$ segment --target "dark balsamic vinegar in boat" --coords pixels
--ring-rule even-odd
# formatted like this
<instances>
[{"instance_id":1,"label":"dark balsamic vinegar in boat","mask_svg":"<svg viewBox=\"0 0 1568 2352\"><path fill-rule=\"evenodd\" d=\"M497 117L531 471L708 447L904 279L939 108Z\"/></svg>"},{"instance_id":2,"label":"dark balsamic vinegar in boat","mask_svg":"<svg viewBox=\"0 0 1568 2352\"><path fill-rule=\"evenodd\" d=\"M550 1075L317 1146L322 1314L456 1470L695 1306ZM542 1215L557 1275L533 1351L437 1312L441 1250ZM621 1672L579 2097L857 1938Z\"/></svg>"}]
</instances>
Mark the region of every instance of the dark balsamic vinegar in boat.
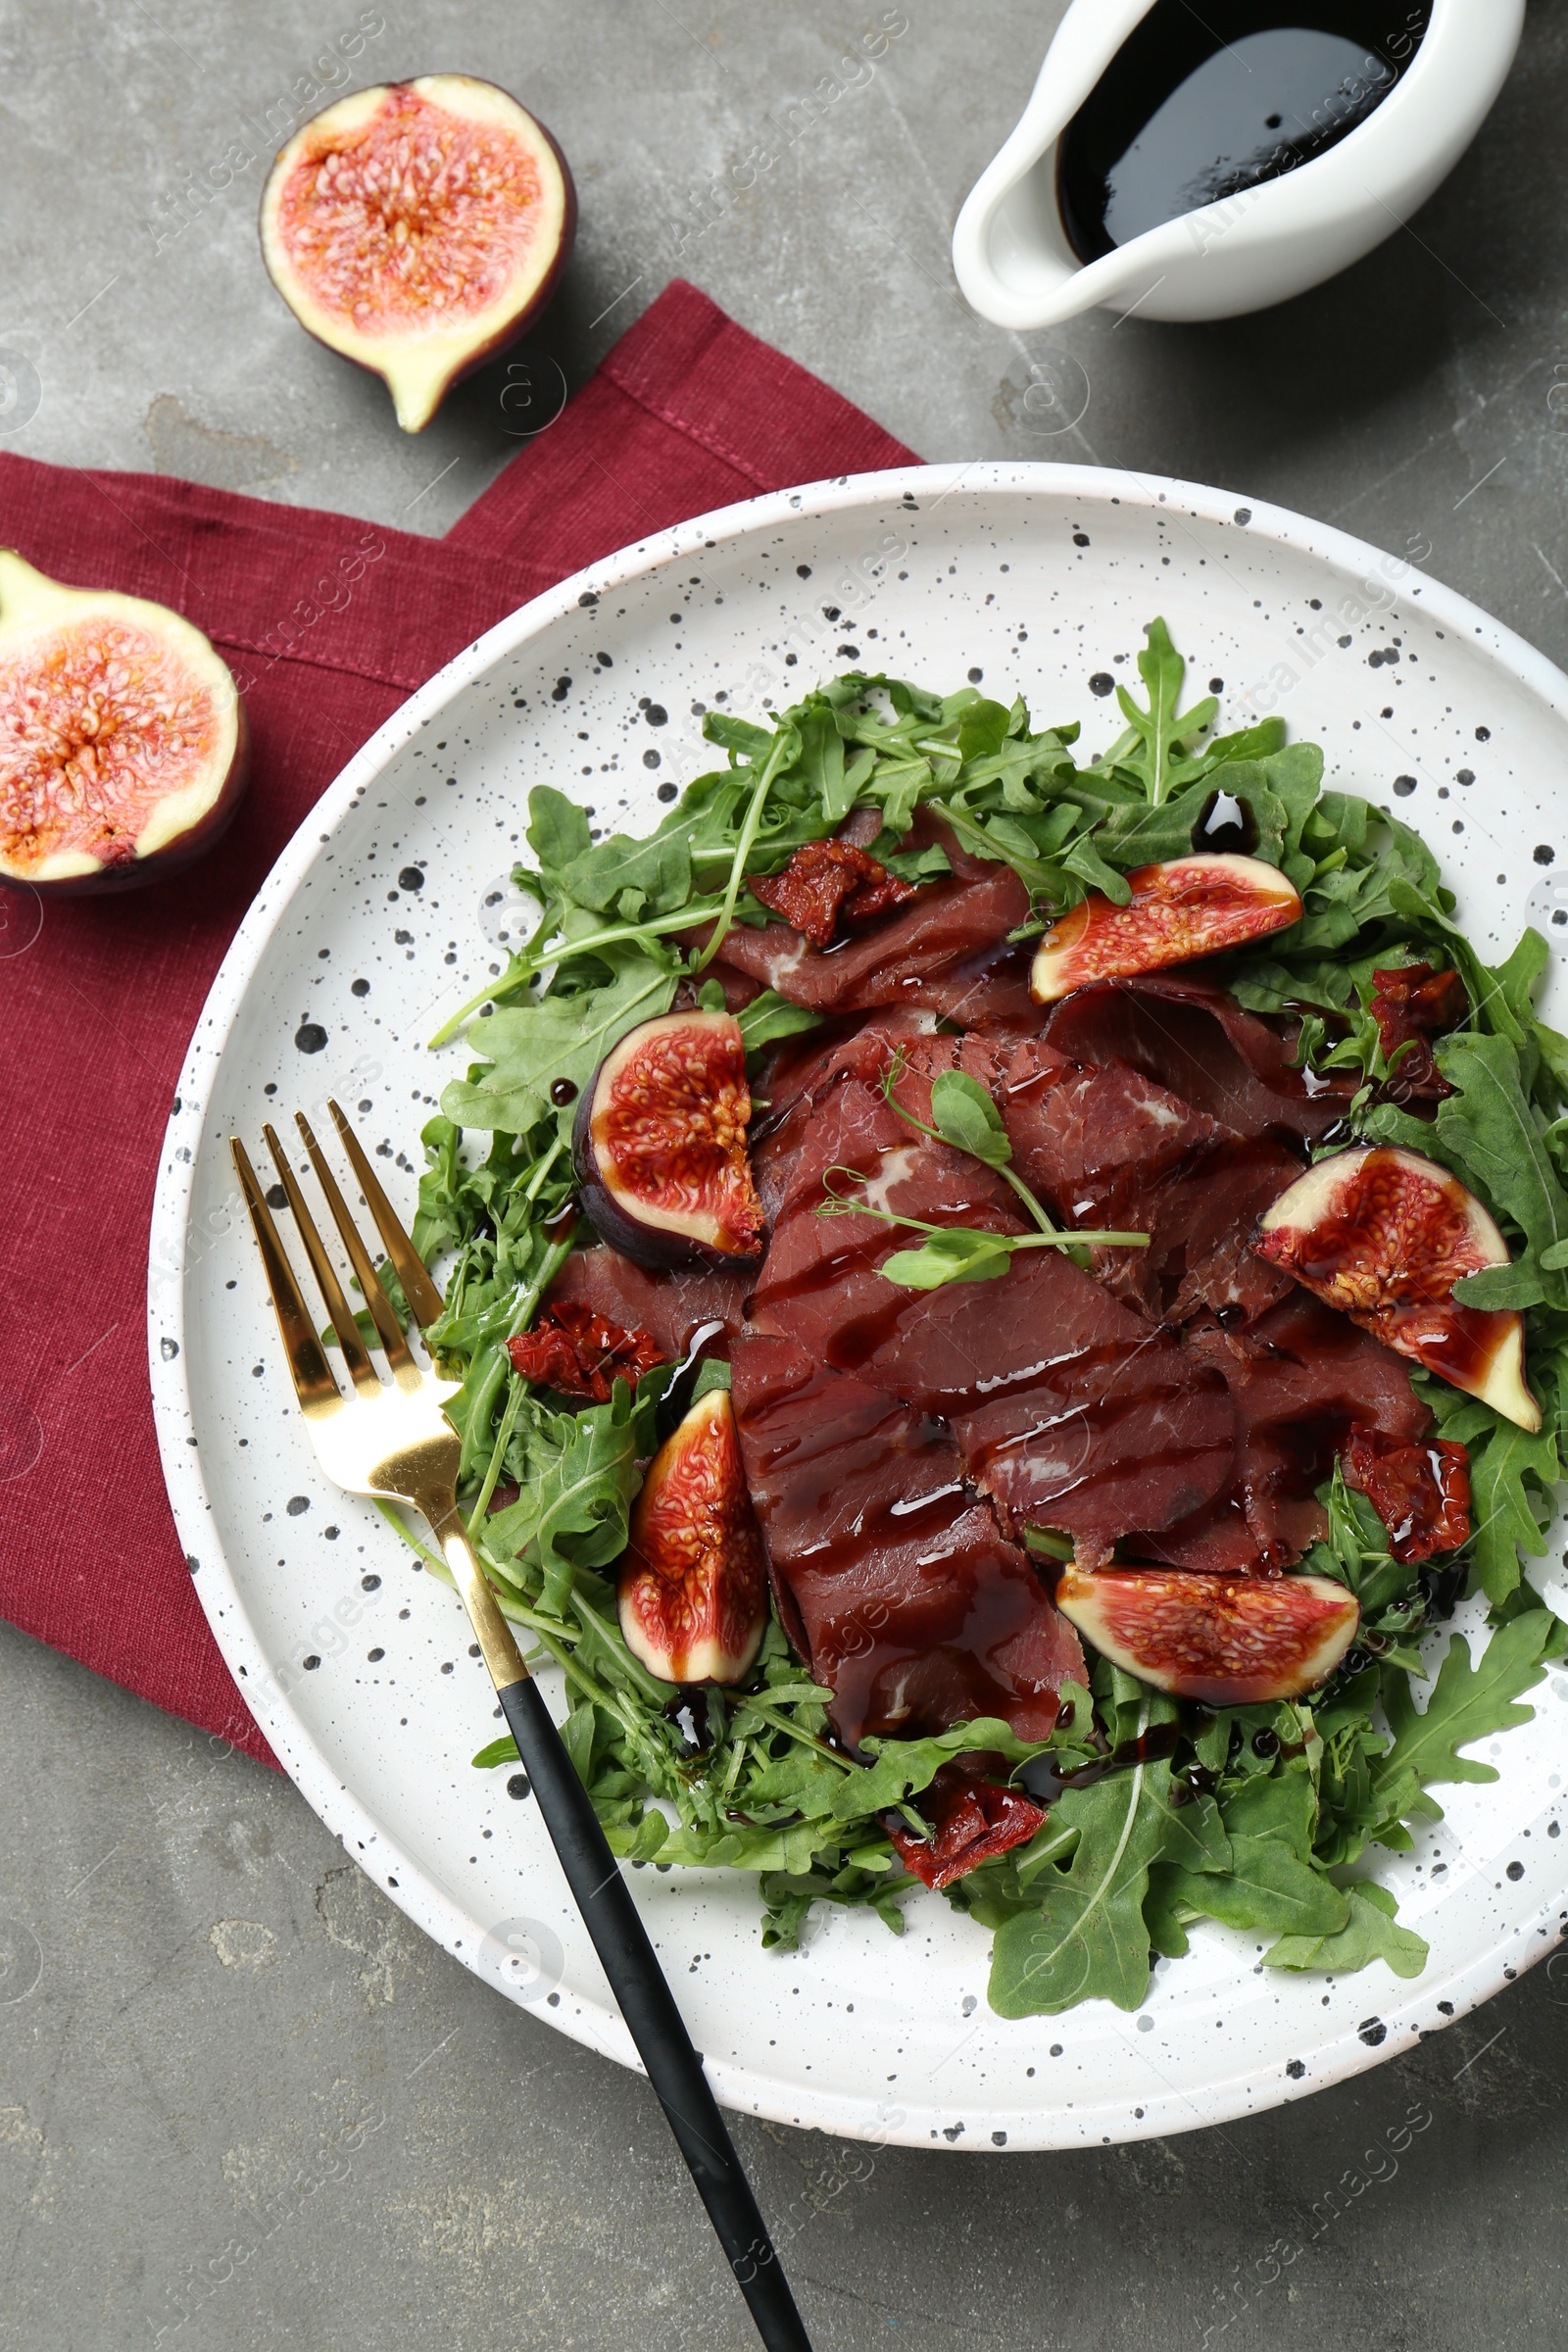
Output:
<instances>
[{"instance_id":1,"label":"dark balsamic vinegar in boat","mask_svg":"<svg viewBox=\"0 0 1568 2352\"><path fill-rule=\"evenodd\" d=\"M1207 0L1200 11L1181 0L1158 0L1126 40L1063 133L1058 147L1057 197L1064 229L1078 259L1088 264L1171 220L1236 196L1312 162L1368 119L1408 69L1430 23L1432 0Z\"/></svg>"}]
</instances>

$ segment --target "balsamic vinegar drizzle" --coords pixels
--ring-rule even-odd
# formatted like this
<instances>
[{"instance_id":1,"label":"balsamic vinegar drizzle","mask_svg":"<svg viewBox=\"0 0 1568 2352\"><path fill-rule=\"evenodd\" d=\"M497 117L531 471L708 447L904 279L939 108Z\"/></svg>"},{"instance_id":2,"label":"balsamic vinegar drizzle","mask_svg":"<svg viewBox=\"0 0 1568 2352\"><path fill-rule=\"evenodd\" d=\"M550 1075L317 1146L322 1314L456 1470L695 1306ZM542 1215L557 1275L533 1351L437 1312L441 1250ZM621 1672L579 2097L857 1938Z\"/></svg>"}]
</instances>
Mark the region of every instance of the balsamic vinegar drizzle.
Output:
<instances>
[{"instance_id":1,"label":"balsamic vinegar drizzle","mask_svg":"<svg viewBox=\"0 0 1568 2352\"><path fill-rule=\"evenodd\" d=\"M1064 130L1058 147L1057 199L1067 239L1082 262L1093 262L1164 222L1243 193L1313 161L1366 121L1406 72L1430 23L1431 0L1209 0L1198 11L1181 0L1155 0Z\"/></svg>"}]
</instances>

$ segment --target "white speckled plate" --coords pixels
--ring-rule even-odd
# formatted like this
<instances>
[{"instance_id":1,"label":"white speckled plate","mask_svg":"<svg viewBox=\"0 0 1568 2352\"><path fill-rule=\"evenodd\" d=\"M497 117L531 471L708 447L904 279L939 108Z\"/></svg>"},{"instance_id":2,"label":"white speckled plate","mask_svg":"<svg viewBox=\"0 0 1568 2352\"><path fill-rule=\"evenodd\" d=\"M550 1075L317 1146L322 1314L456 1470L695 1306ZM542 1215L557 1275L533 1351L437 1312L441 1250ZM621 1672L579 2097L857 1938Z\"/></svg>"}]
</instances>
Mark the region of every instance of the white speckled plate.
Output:
<instances>
[{"instance_id":1,"label":"white speckled plate","mask_svg":"<svg viewBox=\"0 0 1568 2352\"><path fill-rule=\"evenodd\" d=\"M861 476L750 502L637 545L512 615L431 680L354 760L281 857L233 944L195 1033L165 1148L151 1247L149 1354L165 1474L204 1609L268 1739L330 1830L429 1936L566 2033L628 2064L631 2046L563 1888L536 1811L467 1760L494 1734L491 1693L454 1595L420 1573L371 1507L330 1490L306 1446L229 1165L226 1137L337 1094L384 1154L392 1193L412 1211L419 1126L465 1053L424 1051L438 1020L497 969L527 788L542 779L579 792L600 824L653 822L660 790L714 763L699 733L705 705L752 710L854 661L951 688L968 675L1004 700L1021 688L1040 721L1082 717L1092 749L1117 728L1107 682L1128 675L1147 618L1163 612L1201 687L1222 678L1225 723L1273 709L1326 749L1331 780L1396 804L1444 855L1472 937L1501 953L1527 915L1568 940L1549 853L1568 844L1568 680L1487 616L1396 559L1288 514L1189 485L1063 466L980 465ZM901 1941L864 1913L825 1918L798 1956L764 1954L749 1881L644 1870L632 1882L723 2101L776 2120L913 2145L1049 2148L1166 2133L1269 2106L1368 2067L1485 1998L1545 1951L1568 1914L1568 1840L1557 1840L1568 1678L1553 1670L1530 1725L1490 1745L1500 1780L1443 1791L1448 1817L1382 1872L1433 1952L1424 1977L1403 1984L1381 1965L1338 1982L1262 1972L1252 1938L1205 1925L1186 1961L1161 1964L1138 2016L1096 2002L1061 2017L1004 2023L985 2005L988 1938L936 1896L917 1896Z\"/></svg>"}]
</instances>

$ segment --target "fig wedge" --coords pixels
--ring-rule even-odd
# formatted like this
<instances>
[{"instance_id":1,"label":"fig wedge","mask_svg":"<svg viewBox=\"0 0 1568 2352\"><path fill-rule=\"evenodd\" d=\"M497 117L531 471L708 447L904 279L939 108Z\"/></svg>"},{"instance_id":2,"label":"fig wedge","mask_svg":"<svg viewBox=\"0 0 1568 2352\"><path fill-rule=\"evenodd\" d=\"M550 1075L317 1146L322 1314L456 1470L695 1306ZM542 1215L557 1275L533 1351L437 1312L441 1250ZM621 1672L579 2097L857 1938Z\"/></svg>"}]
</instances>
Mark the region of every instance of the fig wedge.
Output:
<instances>
[{"instance_id":1,"label":"fig wedge","mask_svg":"<svg viewBox=\"0 0 1568 2352\"><path fill-rule=\"evenodd\" d=\"M1163 1690L1215 1708L1298 1698L1326 1680L1348 1649L1359 1621L1359 1604L1346 1587L1316 1575L1222 1575L1143 1567L1109 1568L1087 1572L1069 1563L1056 1586L1055 1603L1094 1647L1127 1672Z\"/></svg>"},{"instance_id":2,"label":"fig wedge","mask_svg":"<svg viewBox=\"0 0 1568 2352\"><path fill-rule=\"evenodd\" d=\"M272 280L302 325L320 342L386 380L403 430L421 431L454 382L520 333L548 301L572 245L576 214L575 192L564 156L549 131L514 98L491 82L445 74L364 90L336 102L302 126L280 150L265 186L261 210L261 247Z\"/></svg>"},{"instance_id":3,"label":"fig wedge","mask_svg":"<svg viewBox=\"0 0 1568 2352\"><path fill-rule=\"evenodd\" d=\"M1300 898L1282 872L1263 861L1238 854L1197 854L1133 869L1125 876L1133 896L1123 907L1097 891L1047 930L1036 953L1030 976L1030 993L1037 1003L1053 1003L1091 981L1133 976L1199 958L1265 937L1299 919Z\"/></svg>"},{"instance_id":4,"label":"fig wedge","mask_svg":"<svg viewBox=\"0 0 1568 2352\"><path fill-rule=\"evenodd\" d=\"M1523 1320L1517 1311L1474 1309L1453 1300L1453 1283L1464 1276L1510 1263L1508 1249L1492 1217L1456 1176L1421 1155L1394 1147L1362 1147L1321 1160L1284 1191L1260 1219L1254 1250L1379 1339L1530 1432L1541 1428L1541 1410L1524 1382Z\"/></svg>"},{"instance_id":5,"label":"fig wedge","mask_svg":"<svg viewBox=\"0 0 1568 2352\"><path fill-rule=\"evenodd\" d=\"M0 549L0 883L28 886L43 895L72 896L120 891L166 878L208 850L232 820L247 781L248 733L243 706L227 667L203 632L167 607L119 592L69 587L37 571L14 550Z\"/></svg>"},{"instance_id":6,"label":"fig wedge","mask_svg":"<svg viewBox=\"0 0 1568 2352\"><path fill-rule=\"evenodd\" d=\"M633 1510L618 1582L618 1618L626 1644L654 1676L670 1684L735 1683L745 1675L757 1656L767 1619L767 1578L761 1540L747 1488L729 1392L717 1388L699 1397L653 1459Z\"/></svg>"},{"instance_id":7,"label":"fig wedge","mask_svg":"<svg viewBox=\"0 0 1568 2352\"><path fill-rule=\"evenodd\" d=\"M694 1262L732 1267L758 1255L763 1217L750 1169L746 1130L752 1112L742 1033L733 1014L702 1010L667 1014L636 1026L612 1050L581 1099L574 1125L573 1149L583 1206L602 1239L637 1263L656 1270Z\"/></svg>"}]
</instances>

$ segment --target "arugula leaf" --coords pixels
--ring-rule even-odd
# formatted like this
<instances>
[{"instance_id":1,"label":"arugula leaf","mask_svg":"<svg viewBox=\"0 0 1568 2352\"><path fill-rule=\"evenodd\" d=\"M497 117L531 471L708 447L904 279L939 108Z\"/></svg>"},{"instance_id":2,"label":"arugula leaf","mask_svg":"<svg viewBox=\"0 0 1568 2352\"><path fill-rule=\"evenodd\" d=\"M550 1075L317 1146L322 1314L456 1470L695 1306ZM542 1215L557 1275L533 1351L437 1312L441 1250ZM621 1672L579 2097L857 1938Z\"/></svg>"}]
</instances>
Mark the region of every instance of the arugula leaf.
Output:
<instances>
[{"instance_id":1,"label":"arugula leaf","mask_svg":"<svg viewBox=\"0 0 1568 2352\"><path fill-rule=\"evenodd\" d=\"M479 1029L491 1060L473 1066L466 1080L453 1080L442 1092L441 1108L447 1117L465 1127L522 1134L551 1111L550 1091L555 1080L565 1079L578 1095L591 1081L601 1059L628 1029L670 1008L676 985L675 972L631 946L602 949L597 957L613 975L600 986L498 1009ZM563 1120L568 1128L574 1109L568 1105Z\"/></svg>"},{"instance_id":2,"label":"arugula leaf","mask_svg":"<svg viewBox=\"0 0 1568 2352\"><path fill-rule=\"evenodd\" d=\"M610 1401L575 1414L548 1414L538 1407L527 1461L528 1480L517 1501L486 1523L491 1549L532 1556L542 1572L542 1605L549 1614L561 1617L578 1569L603 1567L618 1558L626 1544L630 1506L641 1485L640 1463L654 1450L654 1408L668 1383L669 1368L662 1365L637 1384L613 1382Z\"/></svg>"},{"instance_id":3,"label":"arugula leaf","mask_svg":"<svg viewBox=\"0 0 1568 2352\"><path fill-rule=\"evenodd\" d=\"M1046 1740L1026 1741L999 1719L981 1718L957 1724L940 1735L918 1739L866 1739L862 1745L873 1761L843 1778L834 1796L833 1812L840 1819L878 1814L926 1789L942 1766L959 1756L976 1753L999 1757L1010 1769L1046 1752L1082 1761L1092 1752L1083 1736L1074 1739L1071 1728L1055 1730ZM1089 1726L1092 1711L1089 1691L1069 1680L1062 1685L1061 1699L1074 1708L1068 1724Z\"/></svg>"},{"instance_id":4,"label":"arugula leaf","mask_svg":"<svg viewBox=\"0 0 1568 2352\"><path fill-rule=\"evenodd\" d=\"M792 1003L768 989L764 989L738 1012L737 1017L747 1057L787 1037L822 1026L823 1016Z\"/></svg>"},{"instance_id":5,"label":"arugula leaf","mask_svg":"<svg viewBox=\"0 0 1568 2352\"><path fill-rule=\"evenodd\" d=\"M529 797L529 824L524 836L544 877L551 880L593 848L588 819L580 804L549 786L535 786Z\"/></svg>"},{"instance_id":6,"label":"arugula leaf","mask_svg":"<svg viewBox=\"0 0 1568 2352\"><path fill-rule=\"evenodd\" d=\"M1465 1638L1455 1632L1424 1711L1416 1710L1407 1675L1396 1671L1384 1676L1383 1703L1394 1737L1390 1749L1372 1768L1374 1796L1408 1772L1423 1786L1436 1782L1493 1782L1499 1776L1494 1766L1458 1753L1463 1746L1533 1719L1534 1709L1515 1702L1544 1678L1543 1656L1556 1632L1557 1621L1547 1608L1531 1608L1497 1629L1474 1663Z\"/></svg>"},{"instance_id":7,"label":"arugula leaf","mask_svg":"<svg viewBox=\"0 0 1568 2352\"><path fill-rule=\"evenodd\" d=\"M1284 1838L1231 1835L1231 1869L1222 1873L1195 1873L1173 1865L1161 1865L1160 1880L1164 1899L1181 1901L1196 1912L1236 1928L1305 1936L1336 1935L1349 1920L1348 1899L1321 1871L1300 1856Z\"/></svg>"},{"instance_id":8,"label":"arugula leaf","mask_svg":"<svg viewBox=\"0 0 1568 2352\"><path fill-rule=\"evenodd\" d=\"M1108 1776L1085 1788L1069 1788L1054 1807L1050 1830L1056 1838L1075 1832L1076 1841L1067 1870L1048 1862L1033 1888L1039 1903L1002 1924L996 1932L989 1990L991 2005L1004 2018L1057 2013L1086 1998L1103 1998L1128 2011L1143 2001L1149 1982L1149 1940L1143 1915L1151 1868L1162 1848L1169 1821L1169 1764L1162 1759Z\"/></svg>"},{"instance_id":9,"label":"arugula leaf","mask_svg":"<svg viewBox=\"0 0 1568 2352\"><path fill-rule=\"evenodd\" d=\"M1403 1979L1421 1975L1430 1952L1424 1938L1396 1922L1395 1895L1377 1885L1363 1882L1348 1887L1349 1918L1344 1928L1335 1933L1317 1936L1295 1934L1285 1936L1263 1955L1263 1965L1296 1971L1328 1970L1339 1976L1353 1973L1382 1958L1394 1974Z\"/></svg>"},{"instance_id":10,"label":"arugula leaf","mask_svg":"<svg viewBox=\"0 0 1568 2352\"><path fill-rule=\"evenodd\" d=\"M1162 1861L1196 1873L1227 1872L1232 1866L1232 1846L1217 1803L1213 1795L1203 1791L1179 1808L1172 1807L1162 1849Z\"/></svg>"},{"instance_id":11,"label":"arugula leaf","mask_svg":"<svg viewBox=\"0 0 1568 2352\"><path fill-rule=\"evenodd\" d=\"M1218 707L1211 695L1179 715L1179 705L1186 668L1185 659L1174 649L1165 620L1157 618L1147 626L1146 645L1136 660L1150 701L1145 709L1121 685L1117 687L1117 702L1129 725L1129 736L1107 756L1107 761L1135 775L1142 784L1151 807L1158 807L1175 787L1190 780L1198 764L1188 760L1185 743L1209 729Z\"/></svg>"},{"instance_id":12,"label":"arugula leaf","mask_svg":"<svg viewBox=\"0 0 1568 2352\"><path fill-rule=\"evenodd\" d=\"M1437 1134L1475 1190L1520 1228L1538 1266L1543 1253L1568 1243L1568 1195L1559 1182L1544 1138L1543 1125L1527 1100L1518 1052L1503 1036L1469 1032L1446 1039L1435 1055L1442 1074L1456 1091L1440 1104ZM1568 1307L1568 1272L1548 1265L1538 1293L1556 1307ZM1484 1275L1456 1285L1454 1296L1464 1303L1485 1304L1488 1297L1476 1298L1471 1285L1488 1281Z\"/></svg>"}]
</instances>

